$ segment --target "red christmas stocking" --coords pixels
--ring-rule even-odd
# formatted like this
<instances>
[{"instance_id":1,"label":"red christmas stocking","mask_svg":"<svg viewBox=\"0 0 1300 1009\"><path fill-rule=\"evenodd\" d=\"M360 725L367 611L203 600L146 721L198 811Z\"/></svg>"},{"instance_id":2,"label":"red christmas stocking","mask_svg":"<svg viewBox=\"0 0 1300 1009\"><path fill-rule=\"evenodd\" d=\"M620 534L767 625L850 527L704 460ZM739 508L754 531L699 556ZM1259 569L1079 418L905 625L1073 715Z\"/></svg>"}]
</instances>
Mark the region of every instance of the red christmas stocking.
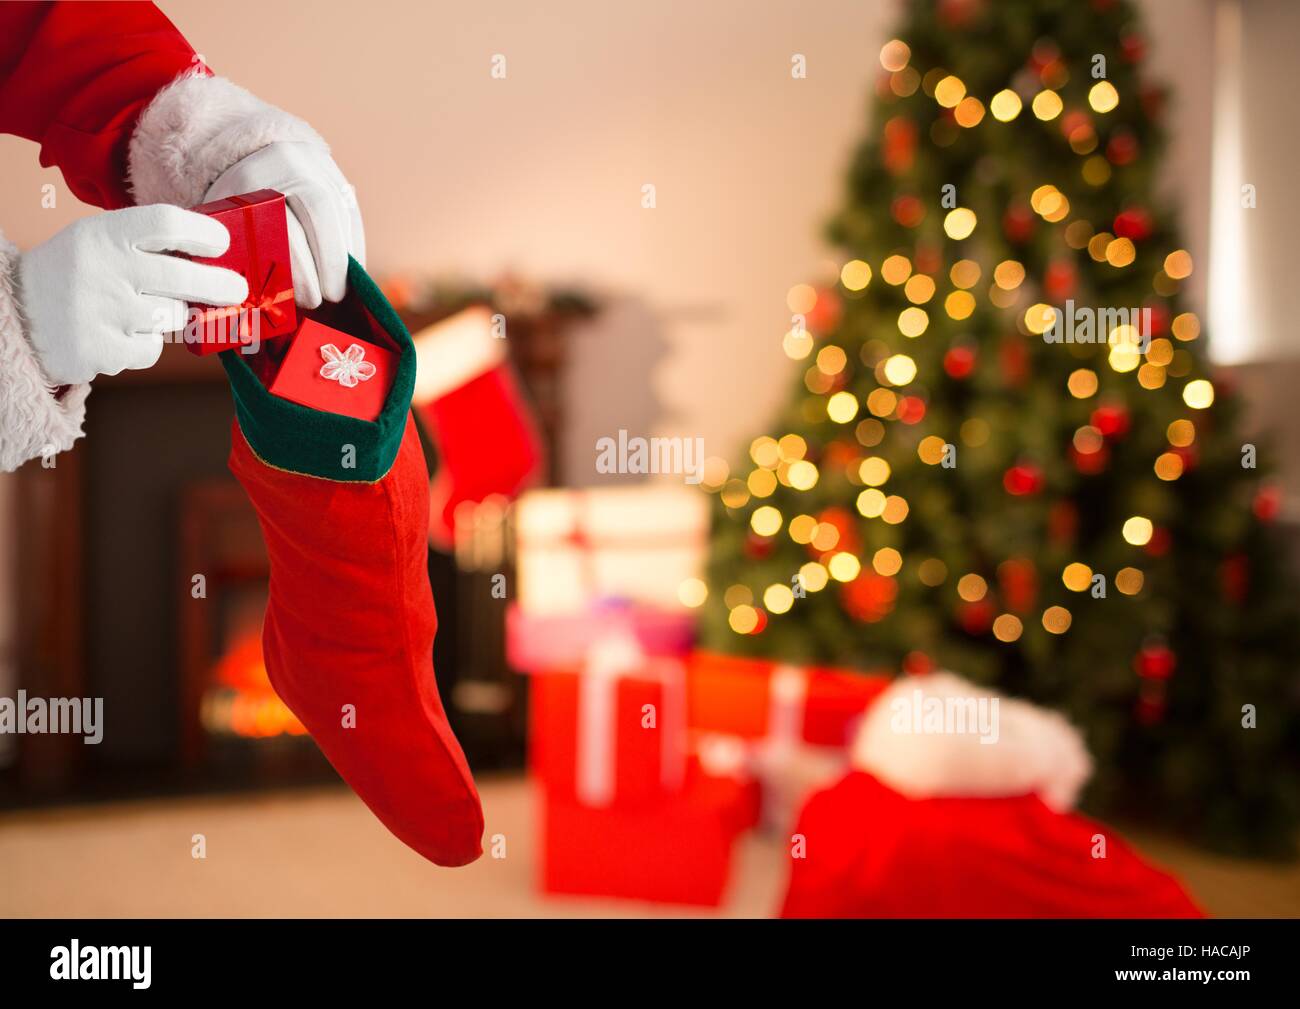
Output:
<instances>
[{"instance_id":1,"label":"red christmas stocking","mask_svg":"<svg viewBox=\"0 0 1300 1009\"><path fill-rule=\"evenodd\" d=\"M408 404L415 373L415 352L399 320L355 261L349 270L350 295L342 305L328 309L330 323L352 334L386 344L400 355L396 376L380 417L373 423L304 406L271 395L243 354L229 350L220 356L230 379L236 410L230 465L257 512L270 561L269 596L263 631L264 660L272 686L305 727L341 776L394 835L431 861L448 867L473 861L481 852L483 816L467 763L449 725L434 682L432 650L437 621L427 570L428 471Z\"/></svg>"},{"instance_id":2,"label":"red christmas stocking","mask_svg":"<svg viewBox=\"0 0 1300 1009\"><path fill-rule=\"evenodd\" d=\"M429 539L439 549L448 549L454 540L456 509L464 502L478 502L491 495L515 496L534 479L542 464L542 446L532 414L506 358L504 339L493 336L491 315L486 308L476 307L465 310L415 335L418 368L412 405L434 439L440 458L440 469L432 482Z\"/></svg>"}]
</instances>

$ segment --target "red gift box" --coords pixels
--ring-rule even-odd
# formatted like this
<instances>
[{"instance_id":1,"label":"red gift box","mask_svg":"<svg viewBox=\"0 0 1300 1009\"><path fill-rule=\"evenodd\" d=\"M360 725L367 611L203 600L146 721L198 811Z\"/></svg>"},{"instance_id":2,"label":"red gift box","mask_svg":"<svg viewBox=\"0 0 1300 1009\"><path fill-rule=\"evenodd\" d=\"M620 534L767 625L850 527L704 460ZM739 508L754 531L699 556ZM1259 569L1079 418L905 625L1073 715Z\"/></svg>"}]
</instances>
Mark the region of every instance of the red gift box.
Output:
<instances>
[{"instance_id":1,"label":"red gift box","mask_svg":"<svg viewBox=\"0 0 1300 1009\"><path fill-rule=\"evenodd\" d=\"M716 906L722 898L729 875L733 845L739 834L756 821L758 794L754 783L706 776L693 766L683 792L656 802L628 809L597 809L551 795L544 796L541 813L542 887L546 892L614 897L668 903Z\"/></svg>"},{"instance_id":2,"label":"red gift box","mask_svg":"<svg viewBox=\"0 0 1300 1009\"><path fill-rule=\"evenodd\" d=\"M687 663L687 718L692 733L719 733L757 740L783 734L798 742L838 748L848 743L854 724L891 681L889 676L878 674L863 674L839 669L785 665L768 660L759 660L694 651Z\"/></svg>"},{"instance_id":3,"label":"red gift box","mask_svg":"<svg viewBox=\"0 0 1300 1009\"><path fill-rule=\"evenodd\" d=\"M675 660L638 657L624 663L601 660L599 646L595 647L592 660L580 669L546 671L532 677L530 696L530 768L551 797L597 809L615 806L626 808L653 803L680 792L685 778L686 746L681 663Z\"/></svg>"},{"instance_id":4,"label":"red gift box","mask_svg":"<svg viewBox=\"0 0 1300 1009\"><path fill-rule=\"evenodd\" d=\"M190 309L199 311L198 319L187 326L186 346L195 355L205 355L290 334L297 327L284 195L269 188L204 204L191 209L220 221L230 233L230 245L225 253L215 258L191 257L194 261L234 270L247 279L250 295L241 306L221 307L192 304Z\"/></svg>"},{"instance_id":5,"label":"red gift box","mask_svg":"<svg viewBox=\"0 0 1300 1009\"><path fill-rule=\"evenodd\" d=\"M695 618L693 614L662 610L657 607L612 601L593 606L584 612L572 614L534 614L517 605L509 605L506 615L506 658L511 667L522 672L543 672L549 669L571 669L581 664L594 642L612 633L624 633L633 636L647 656L685 656L693 645L695 636Z\"/></svg>"},{"instance_id":6,"label":"red gift box","mask_svg":"<svg viewBox=\"0 0 1300 1009\"><path fill-rule=\"evenodd\" d=\"M395 379L399 357L393 351L356 338L311 319L305 319L290 345L269 388L272 394L314 409L373 421L380 415Z\"/></svg>"}]
</instances>

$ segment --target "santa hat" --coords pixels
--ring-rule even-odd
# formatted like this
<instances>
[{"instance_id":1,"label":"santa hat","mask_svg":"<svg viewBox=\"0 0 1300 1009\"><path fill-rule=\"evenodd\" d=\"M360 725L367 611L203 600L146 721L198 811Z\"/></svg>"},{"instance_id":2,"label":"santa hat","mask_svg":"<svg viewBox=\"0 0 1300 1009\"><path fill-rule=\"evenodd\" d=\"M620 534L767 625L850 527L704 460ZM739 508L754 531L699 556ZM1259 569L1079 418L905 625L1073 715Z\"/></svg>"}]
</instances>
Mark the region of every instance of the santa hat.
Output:
<instances>
[{"instance_id":1,"label":"santa hat","mask_svg":"<svg viewBox=\"0 0 1300 1009\"><path fill-rule=\"evenodd\" d=\"M1081 734L1062 715L1023 701L1004 697L946 671L899 678L879 697L866 714L852 746L851 761L855 769L868 773L909 798L952 797L996 797L1037 793L1048 806L1060 812L1072 808L1093 767Z\"/></svg>"}]
</instances>

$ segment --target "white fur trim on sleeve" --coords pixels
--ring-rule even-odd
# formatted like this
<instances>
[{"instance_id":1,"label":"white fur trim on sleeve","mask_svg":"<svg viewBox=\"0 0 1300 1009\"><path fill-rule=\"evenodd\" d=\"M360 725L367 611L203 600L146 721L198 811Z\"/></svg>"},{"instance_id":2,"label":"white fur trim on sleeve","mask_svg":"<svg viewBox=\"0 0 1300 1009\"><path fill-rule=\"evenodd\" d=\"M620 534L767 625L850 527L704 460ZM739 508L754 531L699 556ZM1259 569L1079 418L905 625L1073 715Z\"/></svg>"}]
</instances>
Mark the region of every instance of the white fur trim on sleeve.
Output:
<instances>
[{"instance_id":1,"label":"white fur trim on sleeve","mask_svg":"<svg viewBox=\"0 0 1300 1009\"><path fill-rule=\"evenodd\" d=\"M505 339L494 336L492 316L485 307L471 307L414 334L417 364L413 403L422 405L438 399L502 363L506 357Z\"/></svg>"},{"instance_id":2,"label":"white fur trim on sleeve","mask_svg":"<svg viewBox=\"0 0 1300 1009\"><path fill-rule=\"evenodd\" d=\"M1093 768L1082 735L1061 715L1021 700L1006 698L945 671L919 676L905 676L894 682L870 708L856 736L851 755L853 766L874 776L897 791L912 798L948 796L989 797L1037 793L1054 810L1072 809Z\"/></svg>"},{"instance_id":3,"label":"white fur trim on sleeve","mask_svg":"<svg viewBox=\"0 0 1300 1009\"><path fill-rule=\"evenodd\" d=\"M312 142L328 149L323 139L306 122L266 103L225 78L188 73L160 90L139 118L128 148L128 182L137 204L166 203L189 207L199 204L214 181L236 162L276 141Z\"/></svg>"},{"instance_id":4,"label":"white fur trim on sleeve","mask_svg":"<svg viewBox=\"0 0 1300 1009\"><path fill-rule=\"evenodd\" d=\"M60 399L55 398L53 386L47 381L25 332L18 289L18 250L0 234L0 471L11 472L30 459L67 450L82 433L86 399L90 388L88 384L68 387Z\"/></svg>"}]
</instances>

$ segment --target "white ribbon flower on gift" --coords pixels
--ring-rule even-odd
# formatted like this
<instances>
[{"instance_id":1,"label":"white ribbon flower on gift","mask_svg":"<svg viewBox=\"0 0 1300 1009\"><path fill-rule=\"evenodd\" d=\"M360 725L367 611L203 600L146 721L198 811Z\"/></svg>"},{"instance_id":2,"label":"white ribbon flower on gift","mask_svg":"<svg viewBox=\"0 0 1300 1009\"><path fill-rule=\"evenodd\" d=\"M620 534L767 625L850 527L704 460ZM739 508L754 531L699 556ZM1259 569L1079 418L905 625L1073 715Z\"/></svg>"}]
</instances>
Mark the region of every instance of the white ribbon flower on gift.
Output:
<instances>
[{"instance_id":1,"label":"white ribbon flower on gift","mask_svg":"<svg viewBox=\"0 0 1300 1009\"><path fill-rule=\"evenodd\" d=\"M321 347L321 354L326 362L320 369L320 375L327 380L337 381L346 388L352 388L374 376L377 370L374 364L364 360L365 350L359 345L353 342L344 353L332 344L326 344Z\"/></svg>"}]
</instances>

